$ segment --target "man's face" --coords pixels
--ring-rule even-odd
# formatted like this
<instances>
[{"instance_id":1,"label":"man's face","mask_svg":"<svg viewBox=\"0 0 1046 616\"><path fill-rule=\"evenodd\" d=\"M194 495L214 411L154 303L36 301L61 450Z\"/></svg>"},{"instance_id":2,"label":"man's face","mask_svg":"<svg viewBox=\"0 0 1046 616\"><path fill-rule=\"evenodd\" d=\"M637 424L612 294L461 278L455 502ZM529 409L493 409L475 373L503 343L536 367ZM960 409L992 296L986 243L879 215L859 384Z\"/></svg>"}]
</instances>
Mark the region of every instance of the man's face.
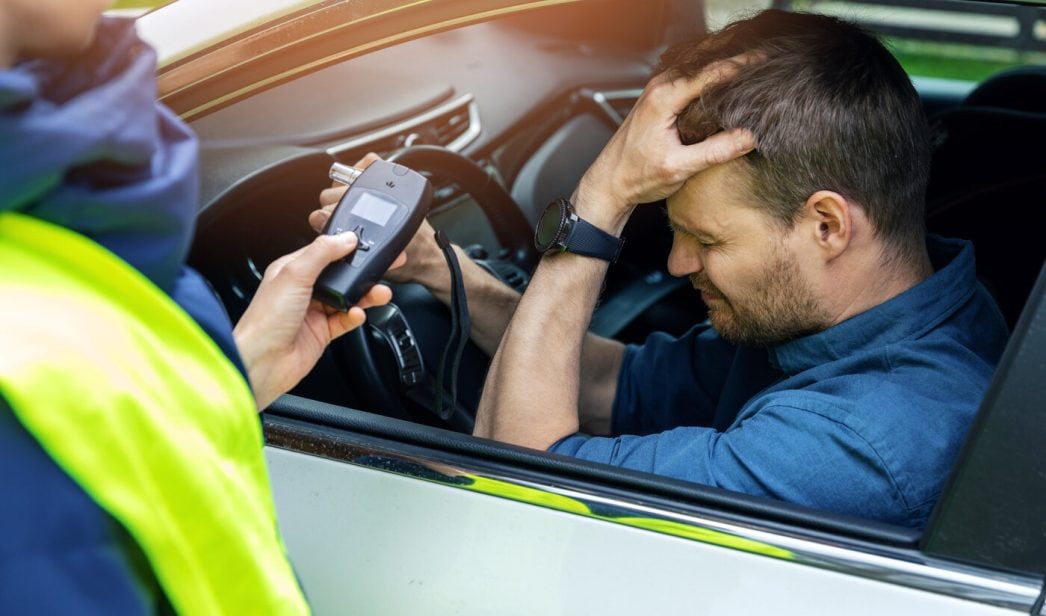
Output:
<instances>
[{"instance_id":1,"label":"man's face","mask_svg":"<svg viewBox=\"0 0 1046 616\"><path fill-rule=\"evenodd\" d=\"M747 175L740 160L708 169L688 180L680 190L668 199L668 213L674 236L667 267L674 276L688 276L706 304L711 323L723 338L734 343L764 346L777 344L825 329L830 322L794 251L797 235L775 224L768 213L755 207L749 194Z\"/></svg>"}]
</instances>

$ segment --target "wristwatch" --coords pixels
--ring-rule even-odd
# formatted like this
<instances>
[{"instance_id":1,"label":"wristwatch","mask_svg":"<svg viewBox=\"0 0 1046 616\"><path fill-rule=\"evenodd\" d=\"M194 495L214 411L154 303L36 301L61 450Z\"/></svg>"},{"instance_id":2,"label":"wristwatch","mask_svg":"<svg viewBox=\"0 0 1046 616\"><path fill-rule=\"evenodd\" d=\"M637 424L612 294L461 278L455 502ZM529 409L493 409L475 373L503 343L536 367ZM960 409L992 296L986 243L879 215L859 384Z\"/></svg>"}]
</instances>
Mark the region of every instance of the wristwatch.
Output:
<instances>
[{"instance_id":1,"label":"wristwatch","mask_svg":"<svg viewBox=\"0 0 1046 616\"><path fill-rule=\"evenodd\" d=\"M564 251L605 260L612 263L616 261L624 243L622 239L606 232L578 217L571 202L564 198L556 198L546 207L538 223L535 233L535 245L540 254L552 251Z\"/></svg>"}]
</instances>

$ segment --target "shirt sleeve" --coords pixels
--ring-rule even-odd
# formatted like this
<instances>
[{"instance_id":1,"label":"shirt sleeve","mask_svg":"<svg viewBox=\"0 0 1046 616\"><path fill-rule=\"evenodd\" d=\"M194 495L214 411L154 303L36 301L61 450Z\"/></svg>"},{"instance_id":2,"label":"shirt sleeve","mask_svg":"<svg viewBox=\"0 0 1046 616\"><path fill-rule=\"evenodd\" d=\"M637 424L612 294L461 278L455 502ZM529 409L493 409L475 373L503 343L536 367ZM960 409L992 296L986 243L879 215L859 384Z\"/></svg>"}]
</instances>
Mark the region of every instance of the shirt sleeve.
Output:
<instances>
[{"instance_id":1,"label":"shirt sleeve","mask_svg":"<svg viewBox=\"0 0 1046 616\"><path fill-rule=\"evenodd\" d=\"M747 415L725 432L699 427L681 427L653 435L608 437L569 436L552 446L553 452L740 492L774 498L812 507L910 525L905 504L895 483L876 452L858 433L831 417L808 409L773 404Z\"/></svg>"},{"instance_id":2,"label":"shirt sleeve","mask_svg":"<svg viewBox=\"0 0 1046 616\"><path fill-rule=\"evenodd\" d=\"M617 390L612 409L612 433L617 434L652 434L680 426L705 426L710 425L728 374L736 348L722 340L710 326L702 323L678 338L661 333L652 334L643 345L630 345L626 349L618 379Z\"/></svg>"}]
</instances>

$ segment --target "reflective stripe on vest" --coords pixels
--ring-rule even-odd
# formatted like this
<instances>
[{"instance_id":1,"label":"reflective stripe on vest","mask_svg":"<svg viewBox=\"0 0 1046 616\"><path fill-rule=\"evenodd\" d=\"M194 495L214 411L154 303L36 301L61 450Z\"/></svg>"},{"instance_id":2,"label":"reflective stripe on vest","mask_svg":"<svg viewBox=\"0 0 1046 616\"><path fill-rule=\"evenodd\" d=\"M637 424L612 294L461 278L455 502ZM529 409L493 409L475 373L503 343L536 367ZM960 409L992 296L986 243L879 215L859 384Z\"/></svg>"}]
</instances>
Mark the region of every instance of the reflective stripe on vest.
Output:
<instances>
[{"instance_id":1,"label":"reflective stripe on vest","mask_svg":"<svg viewBox=\"0 0 1046 616\"><path fill-rule=\"evenodd\" d=\"M263 456L260 424L251 393L241 374L188 315L144 276L94 242L71 231L27 216L8 212L0 214L0 391L18 418L49 454L101 507L121 523L139 543L173 607L182 614L298 614L309 612L277 531L271 491Z\"/></svg>"}]
</instances>

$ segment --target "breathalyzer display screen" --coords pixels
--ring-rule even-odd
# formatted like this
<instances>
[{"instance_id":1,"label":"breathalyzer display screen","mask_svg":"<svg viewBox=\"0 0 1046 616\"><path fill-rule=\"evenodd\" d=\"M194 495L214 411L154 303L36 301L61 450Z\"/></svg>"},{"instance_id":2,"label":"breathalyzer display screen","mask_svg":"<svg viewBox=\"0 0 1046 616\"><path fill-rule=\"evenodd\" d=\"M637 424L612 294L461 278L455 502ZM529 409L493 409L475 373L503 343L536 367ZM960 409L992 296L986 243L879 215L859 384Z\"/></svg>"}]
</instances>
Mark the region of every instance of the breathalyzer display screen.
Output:
<instances>
[{"instance_id":1,"label":"breathalyzer display screen","mask_svg":"<svg viewBox=\"0 0 1046 616\"><path fill-rule=\"evenodd\" d=\"M361 217L378 225L385 226L397 208L396 204L376 196L368 192L364 192L359 195L358 200L351 210L351 214Z\"/></svg>"}]
</instances>

